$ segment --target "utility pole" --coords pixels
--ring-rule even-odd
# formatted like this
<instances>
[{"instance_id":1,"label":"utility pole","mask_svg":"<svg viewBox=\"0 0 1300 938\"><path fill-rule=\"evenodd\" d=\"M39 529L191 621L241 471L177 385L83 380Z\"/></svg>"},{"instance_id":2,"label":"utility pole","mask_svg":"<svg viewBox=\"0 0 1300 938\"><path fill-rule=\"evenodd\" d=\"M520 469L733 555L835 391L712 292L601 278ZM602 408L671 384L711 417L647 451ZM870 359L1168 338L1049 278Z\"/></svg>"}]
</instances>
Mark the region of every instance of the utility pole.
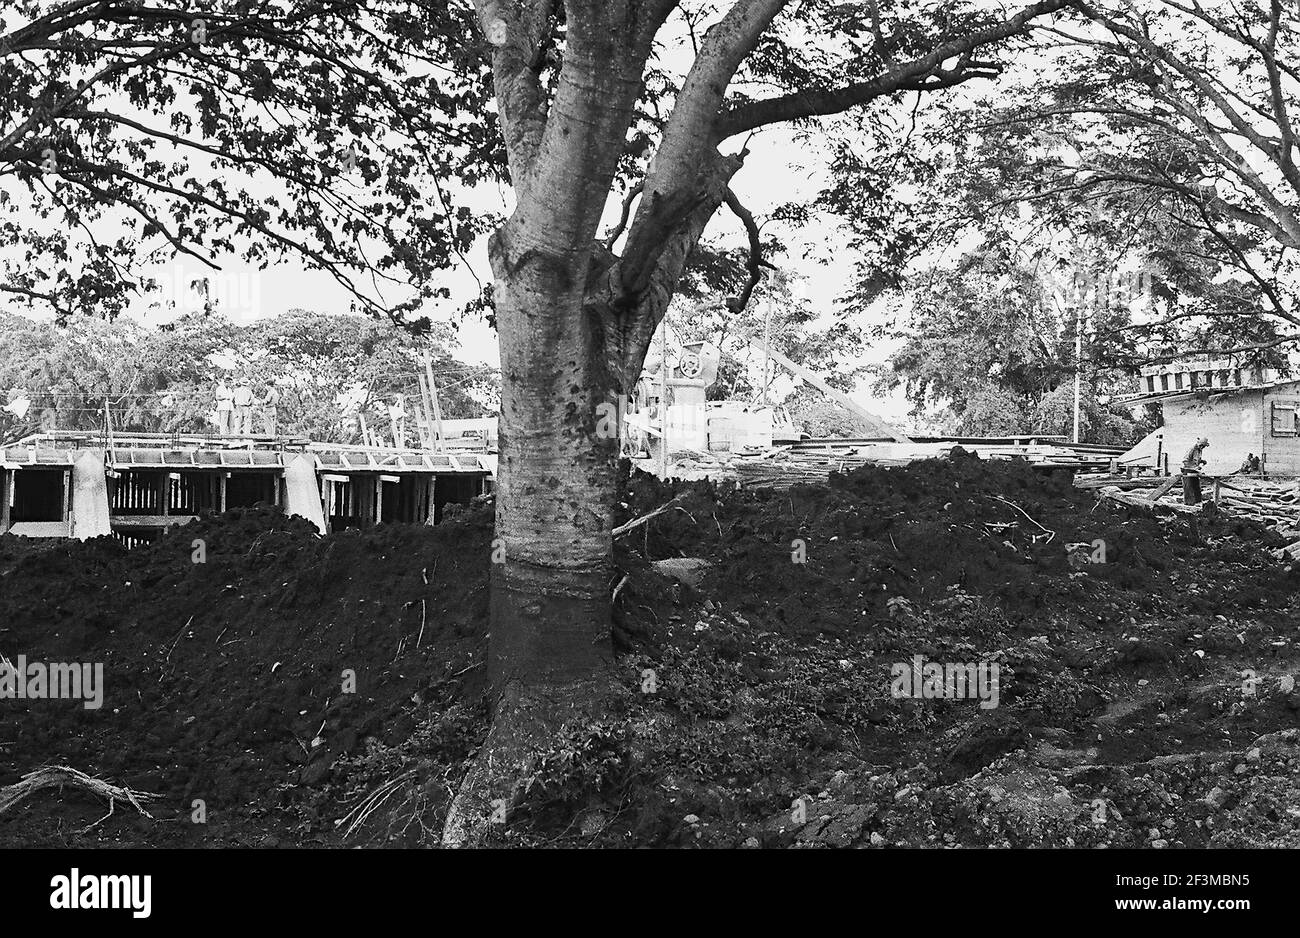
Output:
<instances>
[{"instance_id":1,"label":"utility pole","mask_svg":"<svg viewBox=\"0 0 1300 938\"><path fill-rule=\"evenodd\" d=\"M1073 420L1073 442L1077 444L1080 440L1080 413L1082 362L1082 337L1083 333L1082 318L1082 303L1076 305L1075 376Z\"/></svg>"},{"instance_id":2,"label":"utility pole","mask_svg":"<svg viewBox=\"0 0 1300 938\"><path fill-rule=\"evenodd\" d=\"M665 480L667 476L668 434L667 379L668 362L667 350L668 314L666 309L661 323L660 348L661 361L659 386L660 414L660 444L659 477Z\"/></svg>"},{"instance_id":3,"label":"utility pole","mask_svg":"<svg viewBox=\"0 0 1300 938\"><path fill-rule=\"evenodd\" d=\"M765 311L763 350L763 382L761 400L761 405L766 406L768 402L769 370L771 361L770 342L770 328L772 313L772 301L769 296L764 303Z\"/></svg>"}]
</instances>

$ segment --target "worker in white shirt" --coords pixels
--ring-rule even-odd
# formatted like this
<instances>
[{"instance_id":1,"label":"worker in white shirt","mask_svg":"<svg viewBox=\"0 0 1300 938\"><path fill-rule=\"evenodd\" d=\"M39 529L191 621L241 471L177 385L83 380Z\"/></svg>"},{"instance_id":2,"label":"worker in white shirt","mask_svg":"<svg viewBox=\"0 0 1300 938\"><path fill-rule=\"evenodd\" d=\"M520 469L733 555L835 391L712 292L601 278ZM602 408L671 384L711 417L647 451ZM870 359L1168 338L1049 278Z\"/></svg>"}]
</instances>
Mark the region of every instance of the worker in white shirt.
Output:
<instances>
[{"instance_id":1,"label":"worker in white shirt","mask_svg":"<svg viewBox=\"0 0 1300 938\"><path fill-rule=\"evenodd\" d=\"M224 380L219 380L215 391L218 431L223 435L230 435L233 429L232 424L234 407L233 400L233 392Z\"/></svg>"},{"instance_id":2,"label":"worker in white shirt","mask_svg":"<svg viewBox=\"0 0 1300 938\"><path fill-rule=\"evenodd\" d=\"M252 411L253 393L251 388L246 383L241 383L235 390L233 395L235 434L243 436L250 435L252 431Z\"/></svg>"},{"instance_id":3,"label":"worker in white shirt","mask_svg":"<svg viewBox=\"0 0 1300 938\"><path fill-rule=\"evenodd\" d=\"M1184 488L1184 503L1190 505L1200 504L1201 499L1201 467L1207 463L1202 454L1204 450L1209 444L1208 438L1200 436L1187 453L1182 464L1182 473Z\"/></svg>"}]
</instances>

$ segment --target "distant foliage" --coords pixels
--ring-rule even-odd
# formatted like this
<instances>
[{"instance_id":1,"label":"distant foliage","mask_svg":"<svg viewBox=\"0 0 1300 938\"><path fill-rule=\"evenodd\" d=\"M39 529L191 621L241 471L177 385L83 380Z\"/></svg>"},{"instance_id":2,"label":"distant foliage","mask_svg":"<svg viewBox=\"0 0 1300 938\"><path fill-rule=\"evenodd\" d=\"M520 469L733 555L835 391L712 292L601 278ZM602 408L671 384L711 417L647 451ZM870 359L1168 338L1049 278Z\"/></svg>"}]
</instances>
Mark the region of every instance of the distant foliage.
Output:
<instances>
[{"instance_id":1,"label":"distant foliage","mask_svg":"<svg viewBox=\"0 0 1300 938\"><path fill-rule=\"evenodd\" d=\"M984 387L975 390L965 398L961 413L956 415L954 431L962 436L1004 436L1028 431L1027 420L1020 401L1009 391L994 387Z\"/></svg>"},{"instance_id":2,"label":"distant foliage","mask_svg":"<svg viewBox=\"0 0 1300 938\"><path fill-rule=\"evenodd\" d=\"M1024 263L1003 249L989 247L966 254L951 266L933 268L915 276L914 282L894 299L895 316L878 329L882 337L902 337L902 343L885 368L880 369L878 386L885 391L903 387L918 419L939 416L940 430L970 436L1033 432L1072 433L1073 384L1077 366L1083 369L1084 398L1096 412L1088 425L1092 431L1124 434L1126 429L1104 414L1096 400L1131 390L1131 380L1114 359L1127 352L1121 336L1132 314L1120 293L1111 298L1092 296L1083 308L1084 330L1081 358L1076 360L1075 335L1080 308L1071 282L1064 282L1059 272ZM1062 394L1070 403L1070 427L1065 430L1054 409Z\"/></svg>"},{"instance_id":3,"label":"distant foliage","mask_svg":"<svg viewBox=\"0 0 1300 938\"><path fill-rule=\"evenodd\" d=\"M71 319L64 326L0 314L0 391L6 400L24 398L32 402L24 418L0 411L0 438L10 439L46 428L103 430L106 401L115 431L200 433L212 431L215 382L246 383L257 392L272 383L281 391L277 432L331 442L360 442L357 412L366 411L371 425L387 434L386 404L401 394L409 415L419 406L417 375L425 350L429 351L444 417L469 417L496 412L496 377L490 370L457 362L449 353L451 334L446 328L423 338L367 317L326 315L296 310L242 327L218 316L191 315L160 329L149 329L129 320ZM414 438L414 416L408 418L410 436Z\"/></svg>"}]
</instances>

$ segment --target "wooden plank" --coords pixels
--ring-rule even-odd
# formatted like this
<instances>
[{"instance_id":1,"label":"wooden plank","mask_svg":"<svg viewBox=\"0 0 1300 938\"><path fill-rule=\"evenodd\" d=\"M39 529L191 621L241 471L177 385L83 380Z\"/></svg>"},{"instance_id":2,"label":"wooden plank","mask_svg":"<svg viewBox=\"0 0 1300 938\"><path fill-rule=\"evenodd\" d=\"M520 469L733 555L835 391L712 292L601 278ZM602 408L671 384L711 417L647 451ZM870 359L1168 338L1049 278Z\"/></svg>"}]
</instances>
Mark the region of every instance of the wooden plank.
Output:
<instances>
[{"instance_id":1,"label":"wooden plank","mask_svg":"<svg viewBox=\"0 0 1300 938\"><path fill-rule=\"evenodd\" d=\"M1182 474L1170 478L1146 498L1151 503L1155 503L1165 494L1171 490L1176 484L1180 483L1182 479Z\"/></svg>"},{"instance_id":2,"label":"wooden plank","mask_svg":"<svg viewBox=\"0 0 1300 938\"><path fill-rule=\"evenodd\" d=\"M426 353L424 360L424 367L431 409L432 430L434 435L435 451L441 451L444 443L443 420L437 388L431 366L431 356Z\"/></svg>"},{"instance_id":3,"label":"wooden plank","mask_svg":"<svg viewBox=\"0 0 1300 938\"><path fill-rule=\"evenodd\" d=\"M168 527L188 523L197 519L197 515L132 515L112 516L111 523L112 528Z\"/></svg>"},{"instance_id":4,"label":"wooden plank","mask_svg":"<svg viewBox=\"0 0 1300 938\"><path fill-rule=\"evenodd\" d=\"M0 534L9 530L11 516L11 505L15 470L5 469L0 477L0 515Z\"/></svg>"}]
</instances>

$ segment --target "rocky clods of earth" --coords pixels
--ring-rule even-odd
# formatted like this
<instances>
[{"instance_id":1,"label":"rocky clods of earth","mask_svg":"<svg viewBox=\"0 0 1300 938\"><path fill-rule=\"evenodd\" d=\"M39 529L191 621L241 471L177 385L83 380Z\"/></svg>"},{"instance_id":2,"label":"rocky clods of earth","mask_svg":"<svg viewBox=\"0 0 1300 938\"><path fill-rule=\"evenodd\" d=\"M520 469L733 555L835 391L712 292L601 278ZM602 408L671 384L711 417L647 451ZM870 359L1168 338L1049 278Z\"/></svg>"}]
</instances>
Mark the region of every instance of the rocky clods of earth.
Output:
<instances>
[{"instance_id":1,"label":"rocky clods of earth","mask_svg":"<svg viewBox=\"0 0 1300 938\"><path fill-rule=\"evenodd\" d=\"M1020 751L1000 758L970 778L950 785L936 784L933 775L922 771L899 772L877 767L835 772L822 790L796 800L789 809L771 817L744 842L749 846L786 847L1148 847L1157 849L1193 847L1300 847L1300 730L1290 729L1261 736L1245 751L1164 756L1126 766L1085 761L1066 769L1036 752Z\"/></svg>"}]
</instances>

